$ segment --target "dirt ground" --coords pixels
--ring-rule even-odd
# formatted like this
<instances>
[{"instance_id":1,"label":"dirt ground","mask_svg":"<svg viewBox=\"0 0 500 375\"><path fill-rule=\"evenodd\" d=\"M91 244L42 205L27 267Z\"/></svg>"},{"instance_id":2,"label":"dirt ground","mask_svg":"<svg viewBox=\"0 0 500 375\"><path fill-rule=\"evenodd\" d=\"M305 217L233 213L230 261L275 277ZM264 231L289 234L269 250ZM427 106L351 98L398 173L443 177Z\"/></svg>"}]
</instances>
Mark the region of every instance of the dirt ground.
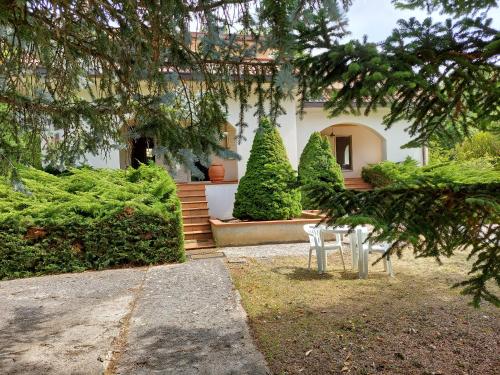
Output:
<instances>
[{"instance_id":1,"label":"dirt ground","mask_svg":"<svg viewBox=\"0 0 500 375\"><path fill-rule=\"evenodd\" d=\"M382 272L382 264L370 267L369 279L360 281L352 271L343 273L338 255L331 256L328 273L320 275L314 270L308 270L306 257L285 257L262 259L248 259L246 264L229 264L234 282L242 297L243 305L249 316L251 328L259 348L264 354L274 374L500 374L500 309L486 304L479 309L469 306L470 297L460 295L460 290L449 288L456 282L465 279L468 268L464 253L447 260L440 266L432 259L414 259L410 253L401 258L393 260L396 277L390 278Z\"/></svg>"}]
</instances>

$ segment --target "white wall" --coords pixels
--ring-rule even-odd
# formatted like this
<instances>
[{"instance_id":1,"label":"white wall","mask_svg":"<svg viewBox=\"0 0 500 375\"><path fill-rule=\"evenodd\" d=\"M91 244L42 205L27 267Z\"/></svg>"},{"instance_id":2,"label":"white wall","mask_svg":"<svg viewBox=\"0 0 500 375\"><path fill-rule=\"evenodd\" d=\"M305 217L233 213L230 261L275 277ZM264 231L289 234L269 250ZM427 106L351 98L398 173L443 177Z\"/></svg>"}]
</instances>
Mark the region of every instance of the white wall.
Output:
<instances>
[{"instance_id":1,"label":"white wall","mask_svg":"<svg viewBox=\"0 0 500 375\"><path fill-rule=\"evenodd\" d=\"M297 103L291 99L282 103L287 113L278 118L279 129L292 167L297 170L300 155L313 131L321 131L335 124L337 135L353 135L353 153L354 171L350 173L345 173L346 177L359 177L362 166L368 163L375 163L383 160L402 161L408 156L422 163L422 152L421 148L405 149L400 148L412 139L404 129L408 124L399 122L386 131L382 123L382 119L387 110L381 110L372 113L368 116L343 115L332 118L328 117L328 113L319 107L305 108L306 113L302 119L296 114ZM246 139L236 146L237 151L241 158L238 162L237 171L237 178L241 179L245 173L252 144L258 124L258 120L254 113L255 95L248 100L251 106L245 114L245 120L248 125L243 134ZM87 155L89 165L99 168L120 168L119 150L113 150L107 159L103 156ZM239 103L232 99L228 104L228 122L234 126L239 120ZM349 133L348 127L340 126L346 124L363 126L359 128L351 127L353 132ZM379 146L374 144L381 139L386 140L381 152ZM180 173L177 179L182 180L187 179L186 174ZM227 177L236 178L232 175Z\"/></svg>"},{"instance_id":2,"label":"white wall","mask_svg":"<svg viewBox=\"0 0 500 375\"><path fill-rule=\"evenodd\" d=\"M223 220L232 218L235 196L238 184L234 183L235 184L205 184L205 191L209 209L209 216Z\"/></svg>"},{"instance_id":3,"label":"white wall","mask_svg":"<svg viewBox=\"0 0 500 375\"><path fill-rule=\"evenodd\" d=\"M296 113L296 106L295 101L287 101L282 104L286 111L285 115L280 116L277 120L278 125L280 125L279 130L291 164L294 169L297 169L298 165L297 140ZM245 114L245 122L249 125L244 130L243 134L246 139L236 146L241 159L238 163L238 180L245 175L246 167L255 134L258 127L258 118L254 115L255 109L252 104L255 104L255 96L248 101L251 105L250 109ZM231 100L228 104L228 122L235 127L239 120L239 103Z\"/></svg>"},{"instance_id":4,"label":"white wall","mask_svg":"<svg viewBox=\"0 0 500 375\"><path fill-rule=\"evenodd\" d=\"M94 155L89 153L85 155L86 159L85 163L95 168L103 168L120 169L120 159L119 150L111 150L107 156L103 154Z\"/></svg>"}]
</instances>

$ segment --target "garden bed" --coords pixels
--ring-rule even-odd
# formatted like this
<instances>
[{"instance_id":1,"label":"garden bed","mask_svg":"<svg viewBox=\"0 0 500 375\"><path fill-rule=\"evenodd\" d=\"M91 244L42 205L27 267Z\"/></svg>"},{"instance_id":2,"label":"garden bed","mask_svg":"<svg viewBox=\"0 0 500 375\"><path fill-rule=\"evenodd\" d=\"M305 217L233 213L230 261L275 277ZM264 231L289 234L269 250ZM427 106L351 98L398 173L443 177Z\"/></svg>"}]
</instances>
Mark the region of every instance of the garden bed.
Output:
<instances>
[{"instance_id":1,"label":"garden bed","mask_svg":"<svg viewBox=\"0 0 500 375\"><path fill-rule=\"evenodd\" d=\"M210 221L214 238L218 247L231 246L253 245L275 243L307 242L308 238L303 229L304 224L316 224L320 222L321 218L316 211L304 211L301 217L289 220L257 221L238 221L234 220L228 221L222 221L218 219L211 219Z\"/></svg>"}]
</instances>

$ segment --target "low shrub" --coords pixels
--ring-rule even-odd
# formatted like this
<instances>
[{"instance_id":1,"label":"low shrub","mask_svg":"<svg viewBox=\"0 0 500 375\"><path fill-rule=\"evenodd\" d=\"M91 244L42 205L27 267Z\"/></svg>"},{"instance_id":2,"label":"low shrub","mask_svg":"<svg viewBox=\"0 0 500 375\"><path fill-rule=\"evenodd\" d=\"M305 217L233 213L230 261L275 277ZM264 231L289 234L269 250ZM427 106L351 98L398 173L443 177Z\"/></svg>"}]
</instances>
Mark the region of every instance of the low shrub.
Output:
<instances>
[{"instance_id":1,"label":"low shrub","mask_svg":"<svg viewBox=\"0 0 500 375\"><path fill-rule=\"evenodd\" d=\"M81 271L87 269L100 269L122 265L144 265L185 260L181 209L174 181L162 168L153 165L140 167L136 170L95 170L87 168L73 169L62 175L56 176L34 169L20 169L20 175L28 193L16 192L6 179L0 181L0 279L19 277L51 273Z\"/></svg>"},{"instance_id":2,"label":"low shrub","mask_svg":"<svg viewBox=\"0 0 500 375\"><path fill-rule=\"evenodd\" d=\"M476 163L486 161L496 167L500 168L500 137L498 132L492 132L480 131L458 143L450 147L443 141L441 142L434 140L430 142L429 151L430 164L438 164L451 161L466 162L476 160Z\"/></svg>"},{"instance_id":3,"label":"low shrub","mask_svg":"<svg viewBox=\"0 0 500 375\"><path fill-rule=\"evenodd\" d=\"M500 164L500 137L496 134L488 132L478 132L455 147L456 159L459 161L465 161L477 159L489 159L494 164Z\"/></svg>"},{"instance_id":4,"label":"low shrub","mask_svg":"<svg viewBox=\"0 0 500 375\"><path fill-rule=\"evenodd\" d=\"M452 161L423 167L419 167L416 161L408 157L404 162L398 163L387 161L372 165L363 168L362 173L363 179L376 187L383 187L397 184L412 185L416 185L424 179L430 178L436 183L453 183L472 184L496 182L500 181L500 171L486 158L481 158L464 161Z\"/></svg>"},{"instance_id":5,"label":"low shrub","mask_svg":"<svg viewBox=\"0 0 500 375\"><path fill-rule=\"evenodd\" d=\"M318 209L318 205L314 204L309 192L312 185L322 184L324 183L335 186L340 188L344 188L344 180L341 169L332 153L330 145L327 139L318 132L313 132L301 155L298 170L298 177L301 188L302 202L302 207L309 210Z\"/></svg>"},{"instance_id":6,"label":"low shrub","mask_svg":"<svg viewBox=\"0 0 500 375\"><path fill-rule=\"evenodd\" d=\"M398 163L386 161L376 164L369 165L362 168L362 179L376 187L382 187L390 185L397 182L407 181L419 173L418 163L414 160L408 157L405 161Z\"/></svg>"},{"instance_id":7,"label":"low shrub","mask_svg":"<svg viewBox=\"0 0 500 375\"><path fill-rule=\"evenodd\" d=\"M264 118L260 124L254 139L245 174L238 185L233 212L233 217L245 220L277 220L290 219L301 215L300 192L297 185L297 177L290 164L280 135L277 129L268 119Z\"/></svg>"}]
</instances>

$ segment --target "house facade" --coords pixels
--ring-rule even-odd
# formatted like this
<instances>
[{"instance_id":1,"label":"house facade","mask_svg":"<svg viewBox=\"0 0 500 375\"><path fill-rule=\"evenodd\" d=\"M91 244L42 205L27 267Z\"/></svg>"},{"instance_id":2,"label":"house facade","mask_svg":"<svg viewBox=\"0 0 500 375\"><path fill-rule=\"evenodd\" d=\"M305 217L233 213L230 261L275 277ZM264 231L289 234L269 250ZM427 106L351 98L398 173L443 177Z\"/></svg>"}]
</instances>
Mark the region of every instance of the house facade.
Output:
<instances>
[{"instance_id":1,"label":"house facade","mask_svg":"<svg viewBox=\"0 0 500 375\"><path fill-rule=\"evenodd\" d=\"M332 152L341 166L345 179L360 178L363 166L387 160L398 162L410 157L421 163L425 163L425 151L421 148L400 148L412 139L405 129L410 125L404 122L397 123L387 130L381 121L387 110L382 109L367 116L345 115L330 117L321 102L308 102L305 106L305 113L301 118L297 113L298 101L290 100L284 103L286 113L278 118L279 129L292 167L297 169L301 153L313 132L320 132L328 138L332 147ZM213 163L223 164L225 169L224 182L212 183L208 181L195 181L188 170L181 166L170 172L178 183L204 184L210 217L222 219L231 218L235 195L239 179L244 176L258 121L251 107L244 119L248 124L244 134L246 139L238 144L235 139L237 129L232 125L237 123L239 116L239 106L237 101L229 102L229 109L227 118L225 146L241 155L241 160L223 160L217 157L213 157ZM134 150L115 150L106 158L101 155L87 155L87 163L97 168L125 168L133 164ZM156 160L157 164L162 164L161 160Z\"/></svg>"}]
</instances>

